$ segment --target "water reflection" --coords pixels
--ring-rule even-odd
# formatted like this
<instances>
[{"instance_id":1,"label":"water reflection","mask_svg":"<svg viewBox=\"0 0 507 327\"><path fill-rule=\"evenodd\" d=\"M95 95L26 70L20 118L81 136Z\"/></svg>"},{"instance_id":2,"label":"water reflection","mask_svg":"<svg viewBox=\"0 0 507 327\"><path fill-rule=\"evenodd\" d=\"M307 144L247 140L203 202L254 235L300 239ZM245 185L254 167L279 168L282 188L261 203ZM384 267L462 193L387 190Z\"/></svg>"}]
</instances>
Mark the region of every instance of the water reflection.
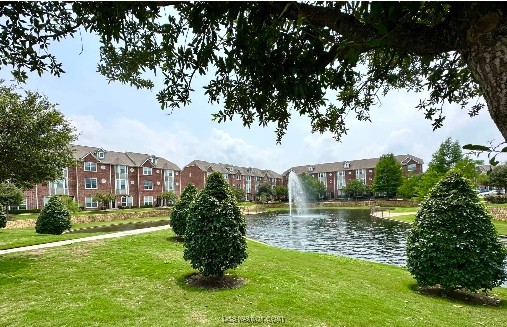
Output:
<instances>
[{"instance_id":1,"label":"water reflection","mask_svg":"<svg viewBox=\"0 0 507 327\"><path fill-rule=\"evenodd\" d=\"M405 224L378 219L372 219L369 215L369 210L345 210L318 210L312 211L312 215L292 217L287 214L271 213L254 215L247 218L247 233L248 237L279 247L304 251L317 252L335 254L383 263L387 263L402 266L406 265L405 251L406 239L406 232L410 227Z\"/></svg>"}]
</instances>

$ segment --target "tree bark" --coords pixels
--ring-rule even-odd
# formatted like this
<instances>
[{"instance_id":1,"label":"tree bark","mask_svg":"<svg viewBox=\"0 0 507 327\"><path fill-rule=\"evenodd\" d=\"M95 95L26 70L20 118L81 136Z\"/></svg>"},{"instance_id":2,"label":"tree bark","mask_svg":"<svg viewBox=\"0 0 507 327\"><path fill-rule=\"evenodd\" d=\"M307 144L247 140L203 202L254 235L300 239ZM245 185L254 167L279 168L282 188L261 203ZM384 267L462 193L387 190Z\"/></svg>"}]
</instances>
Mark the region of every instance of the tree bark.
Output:
<instances>
[{"instance_id":1,"label":"tree bark","mask_svg":"<svg viewBox=\"0 0 507 327\"><path fill-rule=\"evenodd\" d=\"M469 53L467 63L474 76L477 80L487 104L490 115L492 119L500 131L505 140L507 141L507 37L502 37L501 39L490 45L477 44L472 47Z\"/></svg>"},{"instance_id":2,"label":"tree bark","mask_svg":"<svg viewBox=\"0 0 507 327\"><path fill-rule=\"evenodd\" d=\"M467 32L467 36L468 50L463 54L468 66L479 85L482 93L486 101L490 115L496 125L504 138L507 142L507 37L506 32L507 28L506 17L507 13L500 11L491 11L481 16L482 17L472 24Z\"/></svg>"}]
</instances>

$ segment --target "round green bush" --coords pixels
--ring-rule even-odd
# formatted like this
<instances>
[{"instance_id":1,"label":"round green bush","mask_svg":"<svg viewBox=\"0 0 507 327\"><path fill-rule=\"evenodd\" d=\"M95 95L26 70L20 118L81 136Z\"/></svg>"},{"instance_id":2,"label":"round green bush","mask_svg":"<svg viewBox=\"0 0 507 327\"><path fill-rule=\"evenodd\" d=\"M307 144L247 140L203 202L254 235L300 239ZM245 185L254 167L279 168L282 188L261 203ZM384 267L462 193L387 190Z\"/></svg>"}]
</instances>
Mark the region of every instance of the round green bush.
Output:
<instances>
[{"instance_id":1,"label":"round green bush","mask_svg":"<svg viewBox=\"0 0 507 327\"><path fill-rule=\"evenodd\" d=\"M195 198L198 193L197 188L192 184L188 184L183 191L179 200L174 207L171 214L170 221L171 226L175 234L179 236L184 236L185 234L189 212L191 203Z\"/></svg>"},{"instance_id":2,"label":"round green bush","mask_svg":"<svg viewBox=\"0 0 507 327\"><path fill-rule=\"evenodd\" d=\"M503 244L499 239L489 213L481 203L472 186L459 172L451 171L432 189L421 206L407 240L407 267L420 286L432 286L439 285L443 288L450 290L463 288L474 292L481 289L489 290L500 285L507 278L504 268L504 263L507 253Z\"/></svg>"},{"instance_id":3,"label":"round green bush","mask_svg":"<svg viewBox=\"0 0 507 327\"><path fill-rule=\"evenodd\" d=\"M42 234L51 234L58 235L71 228L71 215L64 203L60 200L58 196L53 196L46 205L39 215L37 219L35 229L37 233Z\"/></svg>"},{"instance_id":4,"label":"round green bush","mask_svg":"<svg viewBox=\"0 0 507 327\"><path fill-rule=\"evenodd\" d=\"M226 270L239 266L247 257L247 248L245 236L246 232L246 224L232 192L221 174L215 171L208 177L205 189L199 193L191 206L185 237L184 259L190 261L192 267L198 270L205 276L222 276Z\"/></svg>"},{"instance_id":5,"label":"round green bush","mask_svg":"<svg viewBox=\"0 0 507 327\"><path fill-rule=\"evenodd\" d=\"M1 210L0 211L0 228L5 228L7 224L7 218L5 213Z\"/></svg>"}]
</instances>

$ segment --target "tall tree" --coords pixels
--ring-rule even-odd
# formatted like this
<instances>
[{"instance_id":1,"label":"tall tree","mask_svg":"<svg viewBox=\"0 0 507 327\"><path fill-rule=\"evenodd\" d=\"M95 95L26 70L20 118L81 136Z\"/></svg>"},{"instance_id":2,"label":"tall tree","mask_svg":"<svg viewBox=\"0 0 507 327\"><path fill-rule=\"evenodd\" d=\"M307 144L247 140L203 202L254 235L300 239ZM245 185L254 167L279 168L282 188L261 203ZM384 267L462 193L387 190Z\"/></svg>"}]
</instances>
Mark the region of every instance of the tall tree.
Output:
<instances>
[{"instance_id":1,"label":"tall tree","mask_svg":"<svg viewBox=\"0 0 507 327\"><path fill-rule=\"evenodd\" d=\"M507 192L507 164L506 164L495 167L494 167L489 176L489 185L500 188L504 188Z\"/></svg>"},{"instance_id":2,"label":"tall tree","mask_svg":"<svg viewBox=\"0 0 507 327\"><path fill-rule=\"evenodd\" d=\"M276 185L273 190L274 194L278 201L279 200L284 200L288 198L288 190L287 186L281 185Z\"/></svg>"},{"instance_id":3,"label":"tall tree","mask_svg":"<svg viewBox=\"0 0 507 327\"><path fill-rule=\"evenodd\" d=\"M436 152L432 155L432 159L428 165L428 169L431 169L436 172L443 175L457 164L460 160L464 159L464 155L458 141L454 141L454 143L450 137L443 141Z\"/></svg>"},{"instance_id":4,"label":"tall tree","mask_svg":"<svg viewBox=\"0 0 507 327\"><path fill-rule=\"evenodd\" d=\"M381 193L386 193L388 198L396 194L397 190L401 185L403 181L402 176L403 176L402 167L400 163L396 159L392 153L390 154L382 155L379 161L376 166L375 170L375 174L372 186L374 191Z\"/></svg>"},{"instance_id":5,"label":"tall tree","mask_svg":"<svg viewBox=\"0 0 507 327\"><path fill-rule=\"evenodd\" d=\"M362 180L358 180L356 179L354 180L350 180L342 190L342 192L346 195L350 197L354 197L357 201L357 197L365 195L367 192L367 187Z\"/></svg>"},{"instance_id":6,"label":"tall tree","mask_svg":"<svg viewBox=\"0 0 507 327\"><path fill-rule=\"evenodd\" d=\"M263 183L261 184L260 184L257 190L257 196L262 196L263 194L266 198L272 195L273 193L273 189L270 183Z\"/></svg>"},{"instance_id":7,"label":"tall tree","mask_svg":"<svg viewBox=\"0 0 507 327\"><path fill-rule=\"evenodd\" d=\"M406 176L405 177L404 175L402 184L399 187L397 191L398 195L402 196L405 199L411 199L417 192L417 186L419 183L422 175L420 174L411 174Z\"/></svg>"},{"instance_id":8,"label":"tall tree","mask_svg":"<svg viewBox=\"0 0 507 327\"><path fill-rule=\"evenodd\" d=\"M460 172L465 177L475 184L477 184L479 175L476 169L476 166L481 163L468 157L464 154L458 141L454 141L450 138L448 138L442 142L436 152L432 154L432 159L428 165L428 169L421 178L416 188L420 197L424 197L429 193L430 189L436 185L439 180L443 178L446 173L453 168Z\"/></svg>"},{"instance_id":9,"label":"tall tree","mask_svg":"<svg viewBox=\"0 0 507 327\"><path fill-rule=\"evenodd\" d=\"M215 75L204 89L211 103L223 102L222 109L213 117L220 122L239 116L248 127L256 120L263 126L271 122L277 123L277 141L281 139L293 113L309 116L313 131L331 131L338 140L346 132L345 117L352 111L358 120L369 120L369 108L377 103L378 95L387 93L391 89L428 90L427 96L417 107L425 112L425 118L431 119L434 129L442 126L445 116L444 103L457 103L473 117L483 106L478 97L485 98L491 117L507 141L507 86L504 81L507 75L507 2L331 2L292 2L6 2L0 5L0 57L2 65L9 66L17 80L27 80L26 71L49 72L57 76L64 72L62 65L50 50L51 43L87 31L98 35L102 44L98 69L108 80L128 83L139 88L154 88L154 81L145 72L150 71L164 77L164 86L156 95L163 108L180 107L189 104L193 79L212 70ZM163 10L163 6L172 6L172 10Z\"/></svg>"},{"instance_id":10,"label":"tall tree","mask_svg":"<svg viewBox=\"0 0 507 327\"><path fill-rule=\"evenodd\" d=\"M16 206L22 203L24 198L23 192L17 187L13 184L7 183L0 183L0 212L5 208L5 212L8 213L8 206Z\"/></svg>"},{"instance_id":11,"label":"tall tree","mask_svg":"<svg viewBox=\"0 0 507 327\"><path fill-rule=\"evenodd\" d=\"M301 175L300 174L299 178L308 200L317 200L322 197L326 196L326 189L325 185L315 178L305 173Z\"/></svg>"},{"instance_id":12,"label":"tall tree","mask_svg":"<svg viewBox=\"0 0 507 327\"><path fill-rule=\"evenodd\" d=\"M75 130L70 123L45 97L37 93L27 91L25 96L16 93L14 89L0 85L0 183L8 181L20 187L29 188L38 183L56 180L61 178L63 168L71 166L75 163L72 151L69 146L76 139Z\"/></svg>"}]
</instances>

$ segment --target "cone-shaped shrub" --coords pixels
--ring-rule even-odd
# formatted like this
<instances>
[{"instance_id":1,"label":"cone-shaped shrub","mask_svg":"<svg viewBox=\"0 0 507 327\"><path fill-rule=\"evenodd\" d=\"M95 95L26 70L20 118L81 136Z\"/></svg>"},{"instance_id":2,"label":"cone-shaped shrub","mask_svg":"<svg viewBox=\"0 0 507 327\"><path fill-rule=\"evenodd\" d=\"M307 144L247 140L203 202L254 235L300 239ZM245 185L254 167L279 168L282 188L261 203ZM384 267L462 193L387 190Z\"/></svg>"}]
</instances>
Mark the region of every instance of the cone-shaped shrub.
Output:
<instances>
[{"instance_id":1,"label":"cone-shaped shrub","mask_svg":"<svg viewBox=\"0 0 507 327\"><path fill-rule=\"evenodd\" d=\"M5 213L1 210L0 211L0 228L5 228L7 224L7 218Z\"/></svg>"},{"instance_id":2,"label":"cone-shaped shrub","mask_svg":"<svg viewBox=\"0 0 507 327\"><path fill-rule=\"evenodd\" d=\"M222 276L225 270L235 268L247 258L245 232L246 234L246 224L232 192L221 174L215 171L207 179L206 187L197 196L191 207L185 235L185 242L184 259L190 261L192 267L198 270L205 276Z\"/></svg>"},{"instance_id":3,"label":"cone-shaped shrub","mask_svg":"<svg viewBox=\"0 0 507 327\"><path fill-rule=\"evenodd\" d=\"M71 215L64 203L60 200L58 196L53 196L46 205L40 213L37 219L35 229L37 233L42 234L51 234L58 235L71 228Z\"/></svg>"},{"instance_id":4,"label":"cone-shaped shrub","mask_svg":"<svg viewBox=\"0 0 507 327\"><path fill-rule=\"evenodd\" d=\"M500 285L506 277L503 264L506 256L506 250L498 237L490 216L486 209L480 202L470 183L459 172L451 171L431 190L421 206L407 240L407 267L420 286L431 286L438 285L448 290L464 288L474 292L481 289L489 290Z\"/></svg>"},{"instance_id":5,"label":"cone-shaped shrub","mask_svg":"<svg viewBox=\"0 0 507 327\"><path fill-rule=\"evenodd\" d=\"M179 200L174 207L171 214L170 220L171 226L175 234L183 237L185 234L189 212L191 203L195 198L198 193L197 188L192 184L188 184L183 191Z\"/></svg>"}]
</instances>

